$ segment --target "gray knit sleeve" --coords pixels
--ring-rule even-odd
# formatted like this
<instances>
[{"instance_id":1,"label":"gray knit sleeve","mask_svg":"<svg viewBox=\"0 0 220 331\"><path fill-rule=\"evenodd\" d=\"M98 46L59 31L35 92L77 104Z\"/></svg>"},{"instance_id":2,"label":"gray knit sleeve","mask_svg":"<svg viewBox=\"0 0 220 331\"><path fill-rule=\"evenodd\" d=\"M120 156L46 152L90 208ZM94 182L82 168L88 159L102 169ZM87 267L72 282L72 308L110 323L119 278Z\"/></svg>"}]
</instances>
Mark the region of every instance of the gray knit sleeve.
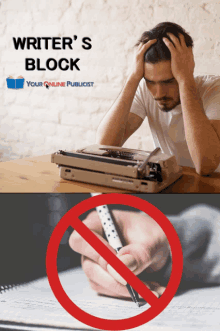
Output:
<instances>
[{"instance_id":1,"label":"gray knit sleeve","mask_svg":"<svg viewBox=\"0 0 220 331\"><path fill-rule=\"evenodd\" d=\"M188 288L198 286L203 286L206 284L220 284L220 210L206 205L197 205L188 209L176 216L167 216L173 225L179 237L182 247L184 263L183 269L183 273L181 281L181 287ZM160 276L168 280L171 269L171 257L163 270L163 276L161 273Z\"/></svg>"}]
</instances>

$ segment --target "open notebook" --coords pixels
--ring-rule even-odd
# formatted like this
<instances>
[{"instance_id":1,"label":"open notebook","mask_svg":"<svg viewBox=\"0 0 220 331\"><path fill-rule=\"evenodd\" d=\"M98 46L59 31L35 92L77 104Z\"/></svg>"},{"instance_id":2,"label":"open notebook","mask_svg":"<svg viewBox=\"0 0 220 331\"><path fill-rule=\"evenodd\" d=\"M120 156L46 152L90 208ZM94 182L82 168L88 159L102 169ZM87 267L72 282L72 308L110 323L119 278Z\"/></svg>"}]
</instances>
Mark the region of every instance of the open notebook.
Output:
<instances>
[{"instance_id":1,"label":"open notebook","mask_svg":"<svg viewBox=\"0 0 220 331\"><path fill-rule=\"evenodd\" d=\"M46 277L45 278L14 288L3 291L0 295L0 328L18 330L23 330L42 331L59 330L59 331L71 329L78 330L96 330L78 321L68 314L57 301L53 294ZM220 330L220 286L218 287L191 290L181 295L175 297L166 309L158 316L153 320L146 324L131 330L174 330L183 331L198 330L211 331ZM121 319L130 317L138 314L150 307L146 304L139 309L134 303L129 301L109 298L97 295L94 291L90 289L88 282L81 268L77 268L73 270L60 273L60 280L64 289L69 296L80 308L89 313L102 318L113 319Z\"/></svg>"}]
</instances>

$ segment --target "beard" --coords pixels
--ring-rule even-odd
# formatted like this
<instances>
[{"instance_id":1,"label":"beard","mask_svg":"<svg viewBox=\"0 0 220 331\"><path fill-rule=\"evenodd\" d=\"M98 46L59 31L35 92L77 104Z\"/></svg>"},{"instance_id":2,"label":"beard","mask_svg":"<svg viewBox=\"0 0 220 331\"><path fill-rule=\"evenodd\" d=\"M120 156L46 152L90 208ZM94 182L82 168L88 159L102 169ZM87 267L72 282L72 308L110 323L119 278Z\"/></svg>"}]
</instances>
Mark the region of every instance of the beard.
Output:
<instances>
[{"instance_id":1,"label":"beard","mask_svg":"<svg viewBox=\"0 0 220 331\"><path fill-rule=\"evenodd\" d=\"M179 99L175 101L176 100L170 99L164 99L160 101L162 101L165 103L159 103L159 99L157 102L158 106L159 107L161 111L165 112L169 112L175 108L175 107L181 103L179 97Z\"/></svg>"}]
</instances>

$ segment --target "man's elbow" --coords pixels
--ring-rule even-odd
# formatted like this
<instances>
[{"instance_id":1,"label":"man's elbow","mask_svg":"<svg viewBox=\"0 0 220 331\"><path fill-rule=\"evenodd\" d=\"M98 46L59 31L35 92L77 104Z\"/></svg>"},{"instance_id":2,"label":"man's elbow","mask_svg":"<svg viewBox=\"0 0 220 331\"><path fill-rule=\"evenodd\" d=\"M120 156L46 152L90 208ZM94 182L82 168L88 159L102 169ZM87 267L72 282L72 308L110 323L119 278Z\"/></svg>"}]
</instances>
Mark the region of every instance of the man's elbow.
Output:
<instances>
[{"instance_id":1,"label":"man's elbow","mask_svg":"<svg viewBox=\"0 0 220 331\"><path fill-rule=\"evenodd\" d=\"M101 145L110 145L109 142L109 141L108 137L101 132L97 131L96 136L96 144Z\"/></svg>"},{"instance_id":2,"label":"man's elbow","mask_svg":"<svg viewBox=\"0 0 220 331\"><path fill-rule=\"evenodd\" d=\"M117 135L115 138L114 136L110 134L106 134L102 132L97 131L96 136L96 144L100 145L117 146L117 147L122 146L122 135Z\"/></svg>"},{"instance_id":3,"label":"man's elbow","mask_svg":"<svg viewBox=\"0 0 220 331\"><path fill-rule=\"evenodd\" d=\"M96 139L95 143L99 145L108 145L105 143L105 139L103 139L103 138L96 135Z\"/></svg>"},{"instance_id":4,"label":"man's elbow","mask_svg":"<svg viewBox=\"0 0 220 331\"><path fill-rule=\"evenodd\" d=\"M195 165L195 169L198 175L199 174L201 176L207 176L213 173L217 168L219 164L220 158L215 158L214 160L206 159L208 158L203 158L202 160Z\"/></svg>"},{"instance_id":5,"label":"man's elbow","mask_svg":"<svg viewBox=\"0 0 220 331\"><path fill-rule=\"evenodd\" d=\"M211 169L203 168L199 168L197 169L196 170L197 174L201 176L207 176L211 174L216 170L214 169L215 170Z\"/></svg>"},{"instance_id":6,"label":"man's elbow","mask_svg":"<svg viewBox=\"0 0 220 331\"><path fill-rule=\"evenodd\" d=\"M110 139L107 137L102 137L96 136L96 144L100 145L115 146L119 146L121 145L114 140Z\"/></svg>"}]
</instances>

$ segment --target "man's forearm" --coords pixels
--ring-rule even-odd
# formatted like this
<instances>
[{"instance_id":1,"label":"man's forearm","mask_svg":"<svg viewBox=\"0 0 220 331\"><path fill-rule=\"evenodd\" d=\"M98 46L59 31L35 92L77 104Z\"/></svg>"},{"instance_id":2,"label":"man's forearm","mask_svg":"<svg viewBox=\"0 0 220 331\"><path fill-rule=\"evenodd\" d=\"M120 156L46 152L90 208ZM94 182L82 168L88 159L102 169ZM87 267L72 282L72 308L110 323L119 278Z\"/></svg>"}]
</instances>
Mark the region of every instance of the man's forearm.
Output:
<instances>
[{"instance_id":1,"label":"man's forearm","mask_svg":"<svg viewBox=\"0 0 220 331\"><path fill-rule=\"evenodd\" d=\"M189 81L185 81L179 84L180 95L182 107L184 126L185 133L187 145L194 164L197 172L202 175L206 175L214 171L217 167L220 161L220 142L218 137L216 133L209 120L205 114L201 98L197 90L196 84L194 79L190 79Z\"/></svg>"},{"instance_id":2,"label":"man's forearm","mask_svg":"<svg viewBox=\"0 0 220 331\"><path fill-rule=\"evenodd\" d=\"M96 137L96 141L98 144L116 146L121 146L123 143L123 139L128 118L128 117L133 100L136 91L139 83L139 79L134 76L130 75L126 82L126 83L123 89L113 105L103 119L98 128Z\"/></svg>"}]
</instances>

